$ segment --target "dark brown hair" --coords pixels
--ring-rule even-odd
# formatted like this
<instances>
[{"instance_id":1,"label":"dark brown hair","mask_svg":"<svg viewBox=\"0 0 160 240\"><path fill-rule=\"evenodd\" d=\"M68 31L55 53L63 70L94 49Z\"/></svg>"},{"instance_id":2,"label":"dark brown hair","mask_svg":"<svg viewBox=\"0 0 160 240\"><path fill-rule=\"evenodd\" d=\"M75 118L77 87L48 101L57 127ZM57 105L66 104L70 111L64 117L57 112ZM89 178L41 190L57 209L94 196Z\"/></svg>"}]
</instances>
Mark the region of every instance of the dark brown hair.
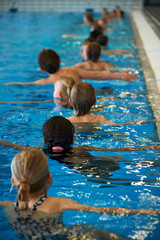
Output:
<instances>
[{"instance_id":1,"label":"dark brown hair","mask_svg":"<svg viewBox=\"0 0 160 240\"><path fill-rule=\"evenodd\" d=\"M106 35L102 34L100 35L96 38L96 42L100 44L102 46L107 46L108 44L108 37Z\"/></svg>"},{"instance_id":2,"label":"dark brown hair","mask_svg":"<svg viewBox=\"0 0 160 240\"><path fill-rule=\"evenodd\" d=\"M93 14L88 12L88 13L85 14L86 19L91 23L95 22L94 21L93 16Z\"/></svg>"},{"instance_id":3,"label":"dark brown hair","mask_svg":"<svg viewBox=\"0 0 160 240\"><path fill-rule=\"evenodd\" d=\"M93 105L94 105L96 100L95 91L93 87L90 83L86 82L77 82L73 87L71 93L71 99L74 111L76 116L82 116L88 113Z\"/></svg>"},{"instance_id":4,"label":"dark brown hair","mask_svg":"<svg viewBox=\"0 0 160 240\"><path fill-rule=\"evenodd\" d=\"M38 62L41 68L42 69L51 74L56 73L58 70L60 66L60 59L57 53L54 51L50 49L44 49L39 53L38 58Z\"/></svg>"},{"instance_id":5,"label":"dark brown hair","mask_svg":"<svg viewBox=\"0 0 160 240\"><path fill-rule=\"evenodd\" d=\"M90 60L94 62L97 62L101 54L101 48L100 44L99 44L95 42L91 43L90 43L87 48L87 56L88 60Z\"/></svg>"},{"instance_id":6,"label":"dark brown hair","mask_svg":"<svg viewBox=\"0 0 160 240\"><path fill-rule=\"evenodd\" d=\"M73 142L74 131L74 127L71 122L67 119L61 116L55 116L51 118L44 123L42 130L45 143L47 146L49 151L52 152L52 147L57 146L58 146L62 147L65 151L70 149Z\"/></svg>"}]
</instances>

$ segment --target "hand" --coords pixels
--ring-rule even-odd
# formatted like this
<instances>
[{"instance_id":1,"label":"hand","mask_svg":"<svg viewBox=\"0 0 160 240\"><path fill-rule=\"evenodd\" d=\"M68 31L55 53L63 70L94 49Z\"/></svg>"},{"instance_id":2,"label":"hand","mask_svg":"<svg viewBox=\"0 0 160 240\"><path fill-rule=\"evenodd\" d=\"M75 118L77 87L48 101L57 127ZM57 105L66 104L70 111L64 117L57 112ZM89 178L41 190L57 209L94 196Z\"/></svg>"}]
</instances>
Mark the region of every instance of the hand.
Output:
<instances>
[{"instance_id":1,"label":"hand","mask_svg":"<svg viewBox=\"0 0 160 240\"><path fill-rule=\"evenodd\" d=\"M130 73L130 70L127 70L123 72L122 75L122 79L125 81L132 83L131 79L136 79L137 77L137 73Z\"/></svg>"}]
</instances>

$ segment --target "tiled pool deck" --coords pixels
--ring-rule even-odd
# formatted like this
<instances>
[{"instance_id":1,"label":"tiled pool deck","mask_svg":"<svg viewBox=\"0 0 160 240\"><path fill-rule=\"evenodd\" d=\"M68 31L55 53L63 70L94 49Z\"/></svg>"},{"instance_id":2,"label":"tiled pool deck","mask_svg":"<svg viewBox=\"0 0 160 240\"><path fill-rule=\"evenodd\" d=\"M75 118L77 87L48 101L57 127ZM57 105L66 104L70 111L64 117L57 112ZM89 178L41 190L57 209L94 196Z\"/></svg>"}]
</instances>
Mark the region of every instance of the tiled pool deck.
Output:
<instances>
[{"instance_id":1,"label":"tiled pool deck","mask_svg":"<svg viewBox=\"0 0 160 240\"><path fill-rule=\"evenodd\" d=\"M147 86L149 94L149 98L154 112L154 115L157 121L156 123L157 125L157 129L159 137L160 139L160 40L152 28L149 24L143 13L143 12L138 11L134 11L132 14L133 25L135 29L135 34L139 35L140 40L139 41L137 37L137 43L139 46L139 51L142 64L144 68L144 72Z\"/></svg>"}]
</instances>

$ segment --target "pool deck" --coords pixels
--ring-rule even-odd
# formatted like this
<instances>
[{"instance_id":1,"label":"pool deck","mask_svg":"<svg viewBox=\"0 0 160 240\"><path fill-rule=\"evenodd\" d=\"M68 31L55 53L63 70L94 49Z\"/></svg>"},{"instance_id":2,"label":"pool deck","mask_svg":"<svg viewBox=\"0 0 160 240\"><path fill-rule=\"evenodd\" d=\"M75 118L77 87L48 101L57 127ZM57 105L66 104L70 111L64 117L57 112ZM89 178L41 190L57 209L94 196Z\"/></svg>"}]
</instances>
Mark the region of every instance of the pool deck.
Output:
<instances>
[{"instance_id":1,"label":"pool deck","mask_svg":"<svg viewBox=\"0 0 160 240\"><path fill-rule=\"evenodd\" d=\"M141 52L141 46L140 49L140 56L142 64L144 68L144 72L147 86L149 94L149 100L150 100L156 121L157 129L159 137L160 139L160 39L158 35L155 32L152 27L149 23L144 13L140 11L134 11L132 14L132 19L134 23L141 41L142 43L142 48L143 48L145 52L145 57ZM147 72L150 67L151 71Z\"/></svg>"}]
</instances>

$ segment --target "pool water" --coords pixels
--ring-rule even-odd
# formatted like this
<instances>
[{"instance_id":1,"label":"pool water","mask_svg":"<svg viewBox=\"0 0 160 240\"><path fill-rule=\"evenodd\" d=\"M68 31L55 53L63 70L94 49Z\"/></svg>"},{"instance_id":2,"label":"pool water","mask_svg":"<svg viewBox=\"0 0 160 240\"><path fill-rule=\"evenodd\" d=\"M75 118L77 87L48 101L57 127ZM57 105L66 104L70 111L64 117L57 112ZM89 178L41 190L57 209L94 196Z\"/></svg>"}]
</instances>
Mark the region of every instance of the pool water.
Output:
<instances>
[{"instance_id":1,"label":"pool water","mask_svg":"<svg viewBox=\"0 0 160 240\"><path fill-rule=\"evenodd\" d=\"M83 165L79 160L75 165L66 163L59 163L58 161L49 159L49 168L53 178L53 184L49 190L49 195L61 197L69 197L81 203L96 206L156 209L160 209L160 152L155 150L144 150L146 151L118 152L99 152L89 151L88 156L88 162ZM0 13L0 20L0 83L11 82L29 82L48 76L40 71L37 61L37 56L43 48L50 48L55 50L61 58L61 67L70 66L82 61L80 51L83 40L88 37L89 27L83 27L78 24L83 23L83 13L53 13ZM152 120L154 116L150 104L136 44L129 16L126 16L123 21L116 21L109 24L113 31L108 31L109 41L109 49L125 49L134 51L123 54L102 54L102 58L118 68L127 69L140 72L137 78L132 84L118 80L110 81L98 81L88 80L97 91L97 98L106 96L105 91L100 91L106 87L112 90L109 96L118 97L120 100L112 100L105 102L98 102L93 110L93 114L103 114L109 119L118 123L140 120ZM1 118L0 139L28 146L43 146L41 129L44 122L53 116L59 115L66 117L73 115L73 110L63 108L53 103L35 103L53 98L53 86L12 86L0 85L0 113ZM156 129L156 124L151 122L139 125L109 126L102 124L89 124L76 126L74 146L85 145L109 148L143 146L148 146L160 144ZM64 223L68 226L80 223L119 234L128 239L147 240L151 239L156 240L160 239L160 216L141 215L123 216L112 216L103 214L68 211L63 214ZM10 163L17 150L0 146L0 188L1 200L11 200L16 199L16 191L9 192L11 186L10 179ZM11 229L0 208L0 239L20 239ZM62 36L65 34L77 34L81 36L75 38ZM21 101L29 101L33 103L25 103Z\"/></svg>"}]
</instances>

